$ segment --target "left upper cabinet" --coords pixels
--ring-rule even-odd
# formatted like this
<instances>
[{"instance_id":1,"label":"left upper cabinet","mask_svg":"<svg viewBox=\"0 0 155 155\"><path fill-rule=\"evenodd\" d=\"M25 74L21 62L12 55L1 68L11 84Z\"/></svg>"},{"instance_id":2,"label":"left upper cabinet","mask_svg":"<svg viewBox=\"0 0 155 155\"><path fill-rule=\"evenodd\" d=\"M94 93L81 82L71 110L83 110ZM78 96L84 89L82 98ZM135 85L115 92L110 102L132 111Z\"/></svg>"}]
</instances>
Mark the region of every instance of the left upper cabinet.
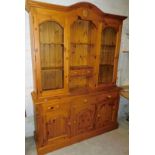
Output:
<instances>
[{"instance_id":1,"label":"left upper cabinet","mask_svg":"<svg viewBox=\"0 0 155 155\"><path fill-rule=\"evenodd\" d=\"M45 21L39 24L39 38L40 54L40 58L41 78L41 83L42 91L59 89L63 89L64 87L64 30L62 26L58 23L54 21Z\"/></svg>"}]
</instances>

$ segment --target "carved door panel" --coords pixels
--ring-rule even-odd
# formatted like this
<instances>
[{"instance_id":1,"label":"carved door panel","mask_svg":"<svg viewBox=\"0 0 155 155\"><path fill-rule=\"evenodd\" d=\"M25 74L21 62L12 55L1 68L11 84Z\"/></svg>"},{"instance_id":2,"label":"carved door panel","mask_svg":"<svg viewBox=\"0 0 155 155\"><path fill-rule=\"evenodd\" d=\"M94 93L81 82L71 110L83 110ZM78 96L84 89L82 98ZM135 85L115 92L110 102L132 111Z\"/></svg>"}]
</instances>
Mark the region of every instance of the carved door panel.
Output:
<instances>
[{"instance_id":1,"label":"carved door panel","mask_svg":"<svg viewBox=\"0 0 155 155\"><path fill-rule=\"evenodd\" d=\"M59 140L69 136L70 130L69 131L68 120L68 116L69 118L68 114L61 112L56 113L58 114L47 115L46 118L46 129L47 141Z\"/></svg>"},{"instance_id":2,"label":"carved door panel","mask_svg":"<svg viewBox=\"0 0 155 155\"><path fill-rule=\"evenodd\" d=\"M86 105L78 103L77 105L72 108L72 112L73 116L71 120L73 125L72 126L71 131L71 135L76 135L81 134L87 132L91 130L93 130L94 126L94 121L95 109L95 105L91 104L86 104Z\"/></svg>"},{"instance_id":3,"label":"carved door panel","mask_svg":"<svg viewBox=\"0 0 155 155\"><path fill-rule=\"evenodd\" d=\"M114 122L115 121L116 111L116 101L114 100L108 100L110 101L105 101L101 103L100 102L97 106L96 118L96 122L95 124L96 128L101 128L110 124Z\"/></svg>"}]
</instances>

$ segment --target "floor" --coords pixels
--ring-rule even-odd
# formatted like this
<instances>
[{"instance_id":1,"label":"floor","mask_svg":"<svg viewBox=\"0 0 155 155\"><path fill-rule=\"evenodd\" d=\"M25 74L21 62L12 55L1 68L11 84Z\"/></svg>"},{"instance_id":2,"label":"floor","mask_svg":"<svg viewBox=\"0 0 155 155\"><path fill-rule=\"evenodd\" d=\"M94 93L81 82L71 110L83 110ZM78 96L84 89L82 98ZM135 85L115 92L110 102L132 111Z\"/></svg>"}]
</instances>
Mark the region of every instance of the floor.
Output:
<instances>
[{"instance_id":1,"label":"floor","mask_svg":"<svg viewBox=\"0 0 155 155\"><path fill-rule=\"evenodd\" d=\"M128 155L129 153L129 125L128 121L126 121L124 110L121 110L125 104L123 103L127 102L122 98L121 100L119 114L119 118L118 116L119 122L119 128L115 130L111 131L95 137L85 140L79 143L74 144L58 150L52 152L45 155ZM35 145L33 136L29 138L26 138L25 143L25 155L37 155Z\"/></svg>"}]
</instances>

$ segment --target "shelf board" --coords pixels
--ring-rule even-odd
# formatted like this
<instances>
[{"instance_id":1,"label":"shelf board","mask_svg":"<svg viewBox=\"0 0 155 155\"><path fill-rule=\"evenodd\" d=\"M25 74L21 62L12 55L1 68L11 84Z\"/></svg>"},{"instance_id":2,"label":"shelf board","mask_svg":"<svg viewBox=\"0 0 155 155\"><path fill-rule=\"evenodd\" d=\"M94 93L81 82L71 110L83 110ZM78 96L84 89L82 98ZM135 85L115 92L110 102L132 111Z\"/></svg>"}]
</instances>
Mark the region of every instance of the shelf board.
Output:
<instances>
[{"instance_id":1,"label":"shelf board","mask_svg":"<svg viewBox=\"0 0 155 155\"><path fill-rule=\"evenodd\" d=\"M70 66L70 69L73 70L86 69L93 69L93 67L85 65L86 66L82 65L84 66Z\"/></svg>"},{"instance_id":2,"label":"shelf board","mask_svg":"<svg viewBox=\"0 0 155 155\"><path fill-rule=\"evenodd\" d=\"M117 45L113 45L101 44L101 46L111 48L113 48Z\"/></svg>"},{"instance_id":3,"label":"shelf board","mask_svg":"<svg viewBox=\"0 0 155 155\"><path fill-rule=\"evenodd\" d=\"M90 75L91 74L86 75L88 74L82 75L83 74L79 75L70 75L70 79L76 78L79 77L89 78L93 76L92 74Z\"/></svg>"},{"instance_id":4,"label":"shelf board","mask_svg":"<svg viewBox=\"0 0 155 155\"><path fill-rule=\"evenodd\" d=\"M100 66L109 66L113 67L115 65L111 64L100 64Z\"/></svg>"},{"instance_id":5,"label":"shelf board","mask_svg":"<svg viewBox=\"0 0 155 155\"><path fill-rule=\"evenodd\" d=\"M41 70L56 70L54 69L62 70L65 68L61 66L56 66L58 67L41 67Z\"/></svg>"},{"instance_id":6,"label":"shelf board","mask_svg":"<svg viewBox=\"0 0 155 155\"><path fill-rule=\"evenodd\" d=\"M77 43L71 42L71 44L76 45L85 45L90 46L94 46L94 44L90 43L85 43L79 42Z\"/></svg>"},{"instance_id":7,"label":"shelf board","mask_svg":"<svg viewBox=\"0 0 155 155\"><path fill-rule=\"evenodd\" d=\"M39 44L46 45L64 45L64 43L41 43Z\"/></svg>"}]
</instances>

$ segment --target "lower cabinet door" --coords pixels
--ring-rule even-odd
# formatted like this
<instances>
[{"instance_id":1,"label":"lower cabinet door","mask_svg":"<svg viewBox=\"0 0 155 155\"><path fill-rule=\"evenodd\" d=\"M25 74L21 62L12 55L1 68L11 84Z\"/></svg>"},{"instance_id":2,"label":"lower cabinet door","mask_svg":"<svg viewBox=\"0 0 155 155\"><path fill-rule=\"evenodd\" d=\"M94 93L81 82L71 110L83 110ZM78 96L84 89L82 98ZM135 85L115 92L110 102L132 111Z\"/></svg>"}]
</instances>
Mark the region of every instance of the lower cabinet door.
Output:
<instances>
[{"instance_id":1,"label":"lower cabinet door","mask_svg":"<svg viewBox=\"0 0 155 155\"><path fill-rule=\"evenodd\" d=\"M117 100L111 100L107 101L104 101L100 103L97 104L96 119L95 127L98 128L102 128L106 126L111 124L112 123L116 121L117 106L116 102L117 104Z\"/></svg>"},{"instance_id":2,"label":"lower cabinet door","mask_svg":"<svg viewBox=\"0 0 155 155\"><path fill-rule=\"evenodd\" d=\"M45 126L46 130L47 142L54 141L58 140L58 141L63 139L69 137L70 130L68 124L68 117L69 117L67 113L59 112L56 114L54 114L46 115L46 128Z\"/></svg>"},{"instance_id":3,"label":"lower cabinet door","mask_svg":"<svg viewBox=\"0 0 155 155\"><path fill-rule=\"evenodd\" d=\"M95 111L95 105L91 104L93 105L87 105L89 104L84 105L84 104L79 103L71 109L71 114L72 112L71 118L72 116L71 121L72 126L71 129L71 135L74 136L80 134L85 133L89 131L94 129Z\"/></svg>"}]
</instances>

